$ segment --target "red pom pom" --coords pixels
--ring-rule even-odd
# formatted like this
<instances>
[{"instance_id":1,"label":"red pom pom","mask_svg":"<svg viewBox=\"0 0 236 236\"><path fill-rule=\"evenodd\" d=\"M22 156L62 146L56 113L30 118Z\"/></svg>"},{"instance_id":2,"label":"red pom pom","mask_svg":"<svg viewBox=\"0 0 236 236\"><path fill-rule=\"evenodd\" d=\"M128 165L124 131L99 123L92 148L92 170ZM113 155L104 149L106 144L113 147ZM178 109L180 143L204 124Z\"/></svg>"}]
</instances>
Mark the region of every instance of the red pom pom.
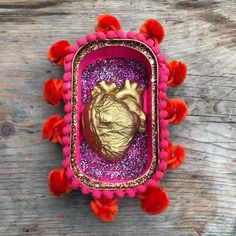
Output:
<instances>
[{"instance_id":1,"label":"red pom pom","mask_svg":"<svg viewBox=\"0 0 236 236\"><path fill-rule=\"evenodd\" d=\"M154 44L159 44L163 41L165 33L164 30L163 26L157 21L156 20L151 18L151 19L146 20L141 26L140 29L140 33L142 33L145 37L147 39L151 39L156 43Z\"/></svg>"},{"instance_id":2,"label":"red pom pom","mask_svg":"<svg viewBox=\"0 0 236 236\"><path fill-rule=\"evenodd\" d=\"M115 220L115 216L117 213L119 208L117 203L118 201L118 199L109 199L102 198L98 199L94 199L90 204L92 210L95 215L100 219L107 222L113 221Z\"/></svg>"},{"instance_id":3,"label":"red pom pom","mask_svg":"<svg viewBox=\"0 0 236 236\"><path fill-rule=\"evenodd\" d=\"M95 29L96 32L102 32L107 33L109 31L115 31L115 32L121 29L121 25L118 19L115 17L111 15L107 14L102 14L97 17L97 19L98 23Z\"/></svg>"},{"instance_id":4,"label":"red pom pom","mask_svg":"<svg viewBox=\"0 0 236 236\"><path fill-rule=\"evenodd\" d=\"M183 83L186 78L187 74L187 68L185 64L180 61L172 61L167 63L167 66L169 70L168 85L172 87L176 87Z\"/></svg>"},{"instance_id":5,"label":"red pom pom","mask_svg":"<svg viewBox=\"0 0 236 236\"><path fill-rule=\"evenodd\" d=\"M64 168L58 168L51 171L50 172L48 178L48 186L51 193L56 196L60 196L61 194L70 192L71 190L70 184L67 180L66 176L66 172Z\"/></svg>"},{"instance_id":6,"label":"red pom pom","mask_svg":"<svg viewBox=\"0 0 236 236\"><path fill-rule=\"evenodd\" d=\"M49 139L53 142L51 143L58 143L62 144L62 129L65 127L64 120L60 115L54 115L50 117L45 121L45 122L42 129L42 138L45 139Z\"/></svg>"},{"instance_id":7,"label":"red pom pom","mask_svg":"<svg viewBox=\"0 0 236 236\"><path fill-rule=\"evenodd\" d=\"M183 121L186 117L188 113L188 108L186 104L183 100L179 99L168 99L167 102L167 108L166 108L168 115L167 114L167 119L169 123L177 125L178 124Z\"/></svg>"},{"instance_id":8,"label":"red pom pom","mask_svg":"<svg viewBox=\"0 0 236 236\"><path fill-rule=\"evenodd\" d=\"M154 215L162 213L165 209L167 209L170 203L169 199L166 193L163 188L159 187L150 187L152 188L148 188L147 191L142 195L138 197L141 199L141 207L146 214Z\"/></svg>"},{"instance_id":9,"label":"red pom pom","mask_svg":"<svg viewBox=\"0 0 236 236\"><path fill-rule=\"evenodd\" d=\"M61 40L56 42L49 48L48 53L48 59L51 61L56 63L57 65L62 66L64 63L64 58L66 54L67 50L67 49L70 45L68 41L64 40Z\"/></svg>"},{"instance_id":10,"label":"red pom pom","mask_svg":"<svg viewBox=\"0 0 236 236\"><path fill-rule=\"evenodd\" d=\"M61 79L50 79L45 82L43 90L43 95L47 103L51 104L52 105L57 106L59 105L61 100L63 97L63 92L62 88L63 82Z\"/></svg>"},{"instance_id":11,"label":"red pom pom","mask_svg":"<svg viewBox=\"0 0 236 236\"><path fill-rule=\"evenodd\" d=\"M167 160L171 158L174 150L174 145L172 141L170 140L168 140L168 146L167 151L168 155L167 156Z\"/></svg>"},{"instance_id":12,"label":"red pom pom","mask_svg":"<svg viewBox=\"0 0 236 236\"><path fill-rule=\"evenodd\" d=\"M185 150L183 146L177 145L176 145L174 150L172 154L170 156L169 155L167 160L168 168L168 169L172 170L176 169L183 163L185 155Z\"/></svg>"}]
</instances>

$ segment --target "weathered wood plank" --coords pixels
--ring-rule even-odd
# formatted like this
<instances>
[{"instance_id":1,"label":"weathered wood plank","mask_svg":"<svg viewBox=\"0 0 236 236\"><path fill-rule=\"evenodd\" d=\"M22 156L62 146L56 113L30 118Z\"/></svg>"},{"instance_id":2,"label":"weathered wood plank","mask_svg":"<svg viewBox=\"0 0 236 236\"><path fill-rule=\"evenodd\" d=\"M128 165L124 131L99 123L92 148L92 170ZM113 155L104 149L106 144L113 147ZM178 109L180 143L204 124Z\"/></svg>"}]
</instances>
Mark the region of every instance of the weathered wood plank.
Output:
<instances>
[{"instance_id":1,"label":"weathered wood plank","mask_svg":"<svg viewBox=\"0 0 236 236\"><path fill-rule=\"evenodd\" d=\"M0 54L2 59L0 69L0 145L1 149L0 160L0 235L166 235L236 235L236 119L236 58L235 54L236 44L236 4L234 0L200 1L157 1L107 0L68 1L0 0ZM59 166L62 159L60 147L41 142L41 127L44 120L53 113L62 113L62 107L56 108L45 105L41 93L42 85L47 78L62 76L63 70L47 62L47 47L56 40L65 38L73 42L79 37L93 31L95 24L95 15L108 12L117 16L121 21L125 30L132 29L137 30L140 24L148 17L158 18L166 27L166 39L162 46L163 53L167 54L169 59L178 59L187 62L189 73L186 83L178 89L169 89L169 97L183 97L190 107L190 114L187 120L179 126L170 127L172 140L186 146L187 155L184 165L174 172L169 172L162 183L167 190L171 199L171 206L167 212L157 217L150 217L143 214L140 209L138 200L132 199L120 200L120 210L115 223L105 224L96 219L90 211L88 198L77 192L58 198L53 198L47 191L47 175L50 169Z\"/></svg>"}]
</instances>

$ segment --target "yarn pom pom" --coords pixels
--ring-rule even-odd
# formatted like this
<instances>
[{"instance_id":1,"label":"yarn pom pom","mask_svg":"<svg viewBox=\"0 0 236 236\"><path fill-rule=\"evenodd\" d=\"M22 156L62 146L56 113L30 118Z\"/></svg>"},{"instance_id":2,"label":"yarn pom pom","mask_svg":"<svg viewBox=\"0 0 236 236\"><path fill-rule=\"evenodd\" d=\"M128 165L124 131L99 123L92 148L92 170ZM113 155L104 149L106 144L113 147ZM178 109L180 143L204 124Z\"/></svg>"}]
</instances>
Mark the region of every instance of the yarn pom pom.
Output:
<instances>
[{"instance_id":1,"label":"yarn pom pom","mask_svg":"<svg viewBox=\"0 0 236 236\"><path fill-rule=\"evenodd\" d=\"M51 171L50 172L48 178L48 187L51 193L55 196L59 196L64 193L67 193L71 191L71 187L69 182L68 181L66 176L66 172L64 168L58 168Z\"/></svg>"},{"instance_id":2,"label":"yarn pom pom","mask_svg":"<svg viewBox=\"0 0 236 236\"><path fill-rule=\"evenodd\" d=\"M48 53L48 59L53 62L57 64L58 66L62 66L64 63L64 58L66 54L67 49L70 45L68 41L64 40L60 40L56 42L49 48Z\"/></svg>"},{"instance_id":3,"label":"yarn pom pom","mask_svg":"<svg viewBox=\"0 0 236 236\"><path fill-rule=\"evenodd\" d=\"M118 19L115 17L109 14L102 14L97 17L97 19L98 23L95 29L96 32L102 32L107 33L109 31L115 31L115 32L121 29L121 25Z\"/></svg>"},{"instance_id":4,"label":"yarn pom pom","mask_svg":"<svg viewBox=\"0 0 236 236\"><path fill-rule=\"evenodd\" d=\"M168 99L167 102L167 108L166 108L168 115L167 114L167 119L169 123L177 125L178 124L182 122L186 117L188 113L188 108L186 104L183 100L179 99Z\"/></svg>"},{"instance_id":5,"label":"yarn pom pom","mask_svg":"<svg viewBox=\"0 0 236 236\"><path fill-rule=\"evenodd\" d=\"M185 150L183 146L177 145L176 145L172 153L170 154L172 155L168 155L167 163L168 165L168 169L172 170L176 169L183 163L185 156Z\"/></svg>"},{"instance_id":6,"label":"yarn pom pom","mask_svg":"<svg viewBox=\"0 0 236 236\"><path fill-rule=\"evenodd\" d=\"M166 64L169 70L169 75L167 84L172 87L176 87L183 83L186 78L187 74L187 68L185 64L180 61L171 61Z\"/></svg>"},{"instance_id":7,"label":"yarn pom pom","mask_svg":"<svg viewBox=\"0 0 236 236\"><path fill-rule=\"evenodd\" d=\"M172 156L174 151L174 145L172 141L170 140L168 140L168 145L167 152L168 156L167 154L167 160L171 159Z\"/></svg>"},{"instance_id":8,"label":"yarn pom pom","mask_svg":"<svg viewBox=\"0 0 236 236\"><path fill-rule=\"evenodd\" d=\"M47 103L52 105L57 106L59 105L61 100L63 97L63 92L62 88L63 82L61 79L50 79L45 82L43 90L43 95Z\"/></svg>"},{"instance_id":9,"label":"yarn pom pom","mask_svg":"<svg viewBox=\"0 0 236 236\"><path fill-rule=\"evenodd\" d=\"M150 215L156 215L161 213L169 207L170 202L166 192L165 192L163 188L159 187L150 187L152 188L148 188L146 192L138 197L141 199L141 207L144 212Z\"/></svg>"},{"instance_id":10,"label":"yarn pom pom","mask_svg":"<svg viewBox=\"0 0 236 236\"><path fill-rule=\"evenodd\" d=\"M49 117L45 122L42 129L42 139L47 139L51 140L52 143L58 143L62 144L62 129L63 129L65 125L64 123L64 119L59 115L54 115L50 117Z\"/></svg>"},{"instance_id":11,"label":"yarn pom pom","mask_svg":"<svg viewBox=\"0 0 236 236\"><path fill-rule=\"evenodd\" d=\"M140 33L144 35L146 39L152 39L154 41L155 45L159 44L163 41L165 33L164 30L163 26L159 22L152 18L147 20L140 26Z\"/></svg>"},{"instance_id":12,"label":"yarn pom pom","mask_svg":"<svg viewBox=\"0 0 236 236\"><path fill-rule=\"evenodd\" d=\"M95 215L100 219L107 222L113 221L115 220L115 216L117 213L119 208L117 203L118 201L118 199L109 199L102 198L98 199L94 199L90 204L92 210Z\"/></svg>"}]
</instances>

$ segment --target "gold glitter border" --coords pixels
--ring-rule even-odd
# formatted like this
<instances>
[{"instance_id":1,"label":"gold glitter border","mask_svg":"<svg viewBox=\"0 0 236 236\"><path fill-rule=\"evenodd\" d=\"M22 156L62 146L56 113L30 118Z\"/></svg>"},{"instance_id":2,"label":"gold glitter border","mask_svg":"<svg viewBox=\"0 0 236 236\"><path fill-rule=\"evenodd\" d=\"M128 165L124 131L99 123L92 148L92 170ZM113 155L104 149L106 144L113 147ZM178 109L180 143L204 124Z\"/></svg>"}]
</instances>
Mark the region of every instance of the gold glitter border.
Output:
<instances>
[{"instance_id":1,"label":"gold glitter border","mask_svg":"<svg viewBox=\"0 0 236 236\"><path fill-rule=\"evenodd\" d=\"M90 42L81 47L76 53L73 60L72 65L72 122L71 126L72 130L71 135L71 147L70 164L75 176L79 179L82 184L92 189L103 190L111 190L131 188L143 184L152 177L156 170L157 169L159 152L159 130L158 107L158 62L155 55L151 49L145 44L139 41L131 39L108 39L103 41L96 41ZM78 71L81 60L90 52L94 50L102 48L108 46L122 46L126 47L131 48L140 52L147 58L151 66L152 76L151 80L152 84L152 155L153 155L151 164L148 170L141 176L135 179L124 182L116 183L105 182L98 180L92 178L83 173L78 166L76 162L76 140L77 130L78 98Z\"/></svg>"}]
</instances>

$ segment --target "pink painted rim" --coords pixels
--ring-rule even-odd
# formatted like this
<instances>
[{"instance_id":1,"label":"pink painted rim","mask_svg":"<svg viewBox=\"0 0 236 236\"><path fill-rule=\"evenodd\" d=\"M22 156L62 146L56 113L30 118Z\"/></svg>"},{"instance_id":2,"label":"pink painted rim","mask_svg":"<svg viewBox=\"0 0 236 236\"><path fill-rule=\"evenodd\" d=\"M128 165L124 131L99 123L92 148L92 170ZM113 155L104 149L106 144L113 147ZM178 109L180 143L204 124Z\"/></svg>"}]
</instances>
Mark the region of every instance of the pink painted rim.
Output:
<instances>
[{"instance_id":1,"label":"pink painted rim","mask_svg":"<svg viewBox=\"0 0 236 236\"><path fill-rule=\"evenodd\" d=\"M169 71L166 65L166 60L165 56L160 54L160 50L159 46L153 46L154 42L150 39L146 40L142 34L136 34L131 31L126 34L122 31L115 32L111 31L106 34L102 33L91 34L87 35L86 39L80 37L77 41L77 45L71 45L65 58L64 68L65 72L63 77L64 81L65 103L64 109L66 113L64 117L65 127L63 130L63 150L64 160L61 165L66 169L67 177L71 184L73 189L76 190L80 188L83 194L92 194L94 198L99 198L102 196L106 198L112 198L115 196L122 199L124 196L133 197L144 192L149 187L156 186L158 182L162 179L165 174L167 166L166 158L167 158L168 139L169 133L167 129L168 123L165 119L167 115L166 108L166 97L167 83ZM111 34L113 39L134 39L145 43L155 54L158 61L159 69L159 79L158 92L160 124L159 130L160 156L159 155L160 160L156 171L151 178L144 184L123 190L102 190L92 189L84 185L75 177L70 165L70 149L71 117L72 104L71 103L71 79L72 63L74 56L80 47L90 41L100 40L104 40L107 38L111 38Z\"/></svg>"}]
</instances>

